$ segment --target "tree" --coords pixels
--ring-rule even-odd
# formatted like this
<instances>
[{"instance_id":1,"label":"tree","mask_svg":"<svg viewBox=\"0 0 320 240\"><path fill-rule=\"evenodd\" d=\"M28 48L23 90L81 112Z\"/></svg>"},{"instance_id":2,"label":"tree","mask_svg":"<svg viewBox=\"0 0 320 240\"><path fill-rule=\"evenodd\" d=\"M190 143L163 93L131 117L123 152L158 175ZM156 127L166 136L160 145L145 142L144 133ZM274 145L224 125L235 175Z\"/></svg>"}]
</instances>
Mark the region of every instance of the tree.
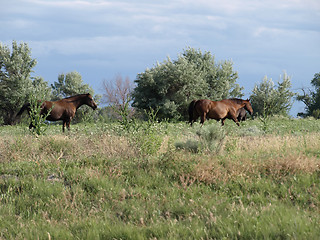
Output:
<instances>
[{"instance_id":1,"label":"tree","mask_svg":"<svg viewBox=\"0 0 320 240\"><path fill-rule=\"evenodd\" d=\"M126 127L128 127L130 122L130 118L131 118L134 112L132 108L130 108L130 103L132 99L131 95L133 87L133 85L128 76L124 79L119 74L114 81L103 81L104 88L103 101L113 110L112 115L120 120L121 124Z\"/></svg>"},{"instance_id":2,"label":"tree","mask_svg":"<svg viewBox=\"0 0 320 240\"><path fill-rule=\"evenodd\" d=\"M48 84L48 82L44 81L45 80L41 77L34 77L36 78L32 78L32 95L36 97L39 100L47 100L52 99L52 89Z\"/></svg>"},{"instance_id":3,"label":"tree","mask_svg":"<svg viewBox=\"0 0 320 240\"><path fill-rule=\"evenodd\" d=\"M33 88L32 80L30 75L37 62L31 56L31 51L27 44L28 43L21 43L18 45L16 41L12 41L12 53L9 48L9 47L0 43L0 119L2 118L3 124L10 125L14 123L15 114L17 111L29 98Z\"/></svg>"},{"instance_id":4,"label":"tree","mask_svg":"<svg viewBox=\"0 0 320 240\"><path fill-rule=\"evenodd\" d=\"M216 63L213 55L209 52L202 53L200 50L196 50L192 48L189 48L179 55L177 60L173 61L169 58L162 63L157 63L155 67L148 69L144 72L137 75L137 79L135 80L136 86L133 91L133 106L139 109L149 110L150 108L154 109L159 109L158 116L160 119L168 118L187 119L187 106L193 99L206 98L213 100L220 100L224 98L235 97L239 97L243 96L240 86L235 83L238 77L237 73L232 70L232 62L228 61L224 61Z\"/></svg>"},{"instance_id":5,"label":"tree","mask_svg":"<svg viewBox=\"0 0 320 240\"><path fill-rule=\"evenodd\" d=\"M61 99L78 94L89 93L93 96L94 92L92 88L87 84L84 84L81 76L79 72L74 71L66 74L60 74L58 77L58 81L51 84L53 97L54 99L52 100L57 100Z\"/></svg>"},{"instance_id":6,"label":"tree","mask_svg":"<svg viewBox=\"0 0 320 240\"><path fill-rule=\"evenodd\" d=\"M312 116L318 119L320 118L320 72L315 74L313 79L311 81L311 85L314 87L314 91L313 91L309 89L309 93L308 93L303 89L302 88L303 94L304 95L299 95L297 96L297 100L301 101L306 105L305 109L306 111L305 115L304 113L299 113L299 115L306 116Z\"/></svg>"},{"instance_id":7,"label":"tree","mask_svg":"<svg viewBox=\"0 0 320 240\"><path fill-rule=\"evenodd\" d=\"M252 95L250 96L251 102L255 115L263 116L263 117L275 115L288 115L292 105L292 98L295 94L290 91L291 85L291 78L284 72L281 83L279 80L277 88L271 78L269 80L266 75L259 85L255 85Z\"/></svg>"},{"instance_id":8,"label":"tree","mask_svg":"<svg viewBox=\"0 0 320 240\"><path fill-rule=\"evenodd\" d=\"M93 96L95 100L97 103L100 97L97 95L94 96L94 90L87 84L83 83L82 77L79 72L74 71L66 74L60 74L58 77L58 81L51 84L52 90L53 100L57 100L78 94L89 93ZM88 106L83 106L82 108L77 111L77 115L75 116L74 121L81 121L85 119L87 120L91 118L93 113L92 112Z\"/></svg>"}]
</instances>

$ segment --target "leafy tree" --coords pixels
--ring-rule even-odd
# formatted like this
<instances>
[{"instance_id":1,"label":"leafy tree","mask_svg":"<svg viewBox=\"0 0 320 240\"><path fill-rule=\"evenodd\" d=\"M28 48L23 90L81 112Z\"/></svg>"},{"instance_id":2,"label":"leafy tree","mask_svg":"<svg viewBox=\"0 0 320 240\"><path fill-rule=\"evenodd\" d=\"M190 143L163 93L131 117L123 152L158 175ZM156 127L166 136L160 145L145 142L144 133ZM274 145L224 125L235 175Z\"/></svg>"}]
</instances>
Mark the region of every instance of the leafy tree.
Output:
<instances>
[{"instance_id":1,"label":"leafy tree","mask_svg":"<svg viewBox=\"0 0 320 240\"><path fill-rule=\"evenodd\" d=\"M74 71L66 74L60 74L58 77L58 81L51 84L52 90L53 100L57 100L78 94L89 93L93 96L95 100L97 103L100 97L97 95L94 96L94 90L87 84L83 83L82 77L79 72ZM88 106L84 106L78 110L74 120L75 121L91 120L93 117L92 112Z\"/></svg>"},{"instance_id":2,"label":"leafy tree","mask_svg":"<svg viewBox=\"0 0 320 240\"><path fill-rule=\"evenodd\" d=\"M32 95L36 97L39 100L48 100L52 99L52 89L48 84L48 82L44 81L45 80L41 77L34 77L36 78L32 78Z\"/></svg>"},{"instance_id":3,"label":"leafy tree","mask_svg":"<svg viewBox=\"0 0 320 240\"><path fill-rule=\"evenodd\" d=\"M318 119L320 118L320 72L315 74L313 79L311 80L311 84L314 88L314 91L313 91L309 89L309 93L307 93L303 88L303 95L299 95L297 96L297 100L302 101L306 106L305 108L306 112L305 114L301 113L299 113L299 115L306 116L312 116Z\"/></svg>"},{"instance_id":4,"label":"leafy tree","mask_svg":"<svg viewBox=\"0 0 320 240\"><path fill-rule=\"evenodd\" d=\"M26 42L18 44L15 40L12 43L12 53L9 47L0 43L0 118L2 118L3 123L7 125L8 124L10 125L14 123L15 114L20 107L29 99L31 92L32 94L33 84L30 75L37 62L31 56L31 51Z\"/></svg>"},{"instance_id":5,"label":"leafy tree","mask_svg":"<svg viewBox=\"0 0 320 240\"><path fill-rule=\"evenodd\" d=\"M250 97L252 106L255 114L263 117L275 115L288 115L292 105L292 98L295 94L290 91L291 85L291 79L285 72L282 78L282 82L278 81L278 86L276 87L273 81L265 76L262 82L254 87L252 95Z\"/></svg>"},{"instance_id":6,"label":"leafy tree","mask_svg":"<svg viewBox=\"0 0 320 240\"><path fill-rule=\"evenodd\" d=\"M224 98L235 97L239 97L243 96L240 86L235 83L238 77L237 73L232 70L232 62L228 61L224 61L216 63L213 55L209 52L202 53L200 50L196 50L192 48L189 48L179 55L177 60L173 61L169 58L162 63L157 63L155 67L148 69L144 72L137 75L137 79L135 80L136 86L132 93L133 101L133 106L139 109L149 110L150 108L158 110L158 118L166 118L187 119L187 106L193 99L206 98L213 100L220 100Z\"/></svg>"},{"instance_id":7,"label":"leafy tree","mask_svg":"<svg viewBox=\"0 0 320 240\"><path fill-rule=\"evenodd\" d=\"M84 84L81 76L79 72L74 71L66 74L60 74L58 77L58 81L51 84L53 97L53 100L57 100L61 99L78 94L89 93L93 96L94 92L92 88L87 84Z\"/></svg>"}]
</instances>

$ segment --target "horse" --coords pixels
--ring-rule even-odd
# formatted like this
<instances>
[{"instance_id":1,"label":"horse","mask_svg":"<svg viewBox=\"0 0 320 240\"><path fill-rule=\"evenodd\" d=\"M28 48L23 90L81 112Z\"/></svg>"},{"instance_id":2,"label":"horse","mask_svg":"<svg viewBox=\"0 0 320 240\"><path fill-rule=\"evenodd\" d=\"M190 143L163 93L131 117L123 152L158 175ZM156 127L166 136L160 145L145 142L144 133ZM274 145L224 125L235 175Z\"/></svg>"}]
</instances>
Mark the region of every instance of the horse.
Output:
<instances>
[{"instance_id":1,"label":"horse","mask_svg":"<svg viewBox=\"0 0 320 240\"><path fill-rule=\"evenodd\" d=\"M91 95L89 93L85 94L80 94L55 101L44 101L41 105L41 110L40 114L43 116L49 114L46 118L46 120L52 121L56 121L63 120L62 131L64 132L66 126L70 131L70 123L79 107L85 104L92 108L94 111L97 107L97 105L94 101ZM30 103L25 103L22 107L17 114L16 117L20 116L26 109L30 113ZM33 127L32 122L29 127L30 129Z\"/></svg>"},{"instance_id":2,"label":"horse","mask_svg":"<svg viewBox=\"0 0 320 240\"><path fill-rule=\"evenodd\" d=\"M240 108L237 112L237 116L238 122L245 121L247 116L247 113L245 109L244 108Z\"/></svg>"},{"instance_id":3,"label":"horse","mask_svg":"<svg viewBox=\"0 0 320 240\"><path fill-rule=\"evenodd\" d=\"M226 118L231 119L239 126L240 126L239 122L237 118L239 113L237 113L239 109L243 108L248 111L252 116L253 110L249 99L245 100L241 99L233 98L230 99L225 99L218 101L213 101L208 99L194 100L189 104L188 113L189 111L189 122L191 126L195 120L199 117L201 118L201 124L203 125L205 120L208 119L222 120L222 126L223 126Z\"/></svg>"}]
</instances>

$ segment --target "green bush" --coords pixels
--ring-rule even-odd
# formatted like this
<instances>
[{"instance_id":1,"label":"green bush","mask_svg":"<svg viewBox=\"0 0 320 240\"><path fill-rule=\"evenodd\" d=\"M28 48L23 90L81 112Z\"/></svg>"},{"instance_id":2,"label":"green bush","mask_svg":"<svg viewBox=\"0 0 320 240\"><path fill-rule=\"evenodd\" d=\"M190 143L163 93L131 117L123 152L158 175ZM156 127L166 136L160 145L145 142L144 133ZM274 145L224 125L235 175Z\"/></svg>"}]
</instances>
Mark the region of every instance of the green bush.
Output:
<instances>
[{"instance_id":1,"label":"green bush","mask_svg":"<svg viewBox=\"0 0 320 240\"><path fill-rule=\"evenodd\" d=\"M51 111L53 107L46 113L43 115L39 114L41 113L41 109L42 101L39 101L33 94L30 98L30 112L29 112L31 123L32 128L31 129L32 132L38 135L43 135L46 131L48 127L48 126L45 122L47 117L49 116Z\"/></svg>"},{"instance_id":2,"label":"green bush","mask_svg":"<svg viewBox=\"0 0 320 240\"><path fill-rule=\"evenodd\" d=\"M195 135L197 136L193 136L193 139L189 139L185 142L177 142L175 143L175 147L179 149L183 149L188 150L192 152L207 151L214 153L218 153L220 150L223 144L226 134L224 130L219 123L212 122L212 123L203 126L195 130Z\"/></svg>"}]
</instances>

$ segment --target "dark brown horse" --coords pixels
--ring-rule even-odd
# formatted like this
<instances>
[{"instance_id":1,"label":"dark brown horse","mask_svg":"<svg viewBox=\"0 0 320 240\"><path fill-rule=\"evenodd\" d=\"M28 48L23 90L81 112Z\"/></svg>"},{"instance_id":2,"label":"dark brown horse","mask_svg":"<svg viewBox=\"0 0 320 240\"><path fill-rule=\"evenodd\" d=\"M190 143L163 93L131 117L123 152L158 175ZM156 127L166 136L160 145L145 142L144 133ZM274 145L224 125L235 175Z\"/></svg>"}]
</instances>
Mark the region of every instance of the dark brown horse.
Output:
<instances>
[{"instance_id":1,"label":"dark brown horse","mask_svg":"<svg viewBox=\"0 0 320 240\"><path fill-rule=\"evenodd\" d=\"M237 116L238 122L245 121L247 116L247 113L245 109L244 108L240 108L237 112Z\"/></svg>"},{"instance_id":2,"label":"dark brown horse","mask_svg":"<svg viewBox=\"0 0 320 240\"><path fill-rule=\"evenodd\" d=\"M46 119L50 121L54 121L63 120L63 125L62 130L65 131L66 125L69 131L70 129L70 123L74 116L78 108L84 104L90 106L94 111L97 107L97 105L94 101L91 95L89 94L81 94L55 101L44 101L41 106L41 110L40 115L46 115L50 111L49 115ZM30 103L25 103L16 116L20 115L26 110L30 111ZM30 129L34 125L30 124Z\"/></svg>"},{"instance_id":3,"label":"dark brown horse","mask_svg":"<svg viewBox=\"0 0 320 240\"><path fill-rule=\"evenodd\" d=\"M189 108L189 121L191 125L199 117L201 118L201 122L202 126L206 119L216 119L217 121L222 120L222 125L224 125L225 118L232 119L239 127L239 123L237 118L239 109L243 108L249 112L251 116L253 113L252 107L249 99L245 100L234 98L230 99L226 99L219 101L212 101L208 99L194 100L190 103Z\"/></svg>"}]
</instances>

